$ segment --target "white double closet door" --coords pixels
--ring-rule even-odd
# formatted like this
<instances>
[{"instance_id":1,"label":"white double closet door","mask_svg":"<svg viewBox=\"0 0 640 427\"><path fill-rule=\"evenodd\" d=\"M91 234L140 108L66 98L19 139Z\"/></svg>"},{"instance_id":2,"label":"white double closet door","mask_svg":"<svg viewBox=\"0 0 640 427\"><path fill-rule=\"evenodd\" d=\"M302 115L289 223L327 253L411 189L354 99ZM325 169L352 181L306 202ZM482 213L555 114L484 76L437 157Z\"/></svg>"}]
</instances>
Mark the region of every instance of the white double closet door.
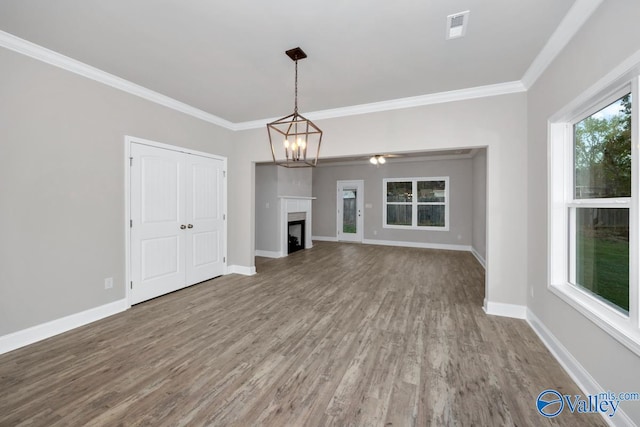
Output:
<instances>
[{"instance_id":1,"label":"white double closet door","mask_svg":"<svg viewBox=\"0 0 640 427\"><path fill-rule=\"evenodd\" d=\"M131 143L130 201L131 217L130 229L131 279L129 298L131 305L225 274L225 215L224 198L225 180L224 161L220 159L185 153L143 144Z\"/></svg>"}]
</instances>

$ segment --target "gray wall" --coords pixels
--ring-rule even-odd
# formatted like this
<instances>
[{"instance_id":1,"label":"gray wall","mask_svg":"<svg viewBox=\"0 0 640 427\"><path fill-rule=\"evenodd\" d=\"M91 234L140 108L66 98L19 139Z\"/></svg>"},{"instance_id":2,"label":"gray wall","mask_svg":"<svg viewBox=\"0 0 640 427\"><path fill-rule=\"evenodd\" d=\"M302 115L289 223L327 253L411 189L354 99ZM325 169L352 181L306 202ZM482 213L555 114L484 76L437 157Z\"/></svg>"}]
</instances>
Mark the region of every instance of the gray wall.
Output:
<instances>
[{"instance_id":1,"label":"gray wall","mask_svg":"<svg viewBox=\"0 0 640 427\"><path fill-rule=\"evenodd\" d=\"M473 157L472 168L473 172L472 205L473 218L472 231L472 247L476 254L486 261L486 168L487 158L486 149L482 149Z\"/></svg>"},{"instance_id":2,"label":"gray wall","mask_svg":"<svg viewBox=\"0 0 640 427\"><path fill-rule=\"evenodd\" d=\"M224 156L231 154L230 132L213 125L5 49L0 48L0 67L2 74L0 85L0 236L0 336L125 298L124 135L130 135ZM108 277L114 277L114 289L104 290L104 280Z\"/></svg>"},{"instance_id":3,"label":"gray wall","mask_svg":"<svg viewBox=\"0 0 640 427\"><path fill-rule=\"evenodd\" d=\"M385 164L377 167L364 160L362 165L326 166L315 168L313 179L313 195L318 198L313 202L313 236L336 237L337 226L336 222L337 180L364 180L364 204L370 204L371 208L364 207L364 239L406 242L461 245L470 246L472 241L472 159L422 161L418 162L395 162L392 158ZM419 177L432 177L449 175L450 208L449 231L405 230L383 228L383 179L388 178Z\"/></svg>"},{"instance_id":4,"label":"gray wall","mask_svg":"<svg viewBox=\"0 0 640 427\"><path fill-rule=\"evenodd\" d=\"M277 168L278 180L278 196L311 197L312 193L312 168L288 168L277 166L271 166Z\"/></svg>"},{"instance_id":5,"label":"gray wall","mask_svg":"<svg viewBox=\"0 0 640 427\"><path fill-rule=\"evenodd\" d=\"M284 169L271 165L256 165L255 172L256 181L255 192L255 244L256 250L271 251L279 251L280 242L278 237L279 235L279 212L280 202L278 198L278 169Z\"/></svg>"},{"instance_id":6,"label":"gray wall","mask_svg":"<svg viewBox=\"0 0 640 427\"><path fill-rule=\"evenodd\" d=\"M527 191L529 211L527 225L528 254L527 252L529 290L527 303L530 309L573 356L605 390L617 391L638 390L640 383L640 357L614 339L554 294L548 288L547 235L548 231L547 154L547 119L628 58L640 50L640 26L637 21L640 16L640 2L633 0L616 0L604 2L528 93L528 184ZM640 423L640 402L622 402L621 407L636 423Z\"/></svg>"},{"instance_id":7,"label":"gray wall","mask_svg":"<svg viewBox=\"0 0 640 427\"><path fill-rule=\"evenodd\" d=\"M486 298L492 302L522 305L526 304L526 285L523 280L527 273L527 238L526 231L527 205L526 184L527 170L526 147L526 93L511 94L390 111L314 121L324 131L321 158L372 154L474 147L480 148L487 147L487 281ZM264 128L236 132L233 136L234 156L231 165L236 174L230 181L230 194L243 194L233 200L234 226L229 238L236 243L230 256L237 265L254 266L254 216L255 162L270 161L271 155Z\"/></svg>"},{"instance_id":8,"label":"gray wall","mask_svg":"<svg viewBox=\"0 0 640 427\"><path fill-rule=\"evenodd\" d=\"M280 236L281 231L280 217L281 201L280 197L286 196L291 197L312 197L312 168L288 168L267 164L257 164L255 168L255 250L279 252L281 243Z\"/></svg>"}]
</instances>

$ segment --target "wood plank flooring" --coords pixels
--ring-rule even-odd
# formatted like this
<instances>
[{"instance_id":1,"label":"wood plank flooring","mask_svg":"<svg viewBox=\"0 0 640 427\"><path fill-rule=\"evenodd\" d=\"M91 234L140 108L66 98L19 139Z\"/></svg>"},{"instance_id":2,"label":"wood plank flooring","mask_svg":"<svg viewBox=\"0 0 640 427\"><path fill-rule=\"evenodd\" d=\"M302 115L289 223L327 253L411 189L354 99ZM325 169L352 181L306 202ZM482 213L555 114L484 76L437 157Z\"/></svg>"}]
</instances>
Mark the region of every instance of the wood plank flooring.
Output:
<instances>
[{"instance_id":1,"label":"wood plank flooring","mask_svg":"<svg viewBox=\"0 0 640 427\"><path fill-rule=\"evenodd\" d=\"M315 247L278 260L258 259L256 276L227 275L133 307L129 311L0 356L0 426L161 425L372 426L519 425L605 425L599 415L572 415L567 411L549 421L536 412L535 399L540 392L550 387L565 393L582 394L524 321L485 315L481 308L484 295L484 271L470 253L320 242Z\"/></svg>"}]
</instances>

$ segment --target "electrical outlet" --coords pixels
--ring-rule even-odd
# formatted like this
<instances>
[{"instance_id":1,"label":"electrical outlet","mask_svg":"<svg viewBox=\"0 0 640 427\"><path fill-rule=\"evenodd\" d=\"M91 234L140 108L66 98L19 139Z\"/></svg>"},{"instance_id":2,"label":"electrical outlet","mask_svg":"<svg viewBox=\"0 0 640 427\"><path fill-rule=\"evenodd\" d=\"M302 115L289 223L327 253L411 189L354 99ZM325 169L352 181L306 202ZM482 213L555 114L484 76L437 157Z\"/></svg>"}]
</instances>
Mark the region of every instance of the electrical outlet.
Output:
<instances>
[{"instance_id":1,"label":"electrical outlet","mask_svg":"<svg viewBox=\"0 0 640 427\"><path fill-rule=\"evenodd\" d=\"M109 289L113 288L113 278L109 277L104 279L104 287L105 289Z\"/></svg>"}]
</instances>

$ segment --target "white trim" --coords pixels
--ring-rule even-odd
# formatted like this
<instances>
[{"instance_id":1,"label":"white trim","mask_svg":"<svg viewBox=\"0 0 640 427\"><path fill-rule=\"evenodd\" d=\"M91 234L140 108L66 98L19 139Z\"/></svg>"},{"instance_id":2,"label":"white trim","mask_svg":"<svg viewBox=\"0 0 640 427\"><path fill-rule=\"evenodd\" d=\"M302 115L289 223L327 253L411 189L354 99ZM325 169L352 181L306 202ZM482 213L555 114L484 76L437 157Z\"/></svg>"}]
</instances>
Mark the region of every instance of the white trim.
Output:
<instances>
[{"instance_id":1,"label":"white trim","mask_svg":"<svg viewBox=\"0 0 640 427\"><path fill-rule=\"evenodd\" d=\"M336 187L336 233L338 241L354 242L361 243L364 237L363 227L364 229L364 180L338 180ZM342 229L344 228L343 217L344 216L340 214L344 206L343 199L343 190L356 187L356 208L357 212L356 225L356 233L344 233Z\"/></svg>"},{"instance_id":2,"label":"white trim","mask_svg":"<svg viewBox=\"0 0 640 427\"><path fill-rule=\"evenodd\" d=\"M577 0L523 76L521 80L474 87L396 99L311 112L304 114L311 120L319 120L380 112L495 96L525 92L529 89L602 2L604 0ZM277 118L270 118L234 123L109 73L6 32L0 30L0 46L35 59L112 87L205 121L233 131L238 131L260 128Z\"/></svg>"},{"instance_id":3,"label":"white trim","mask_svg":"<svg viewBox=\"0 0 640 427\"><path fill-rule=\"evenodd\" d=\"M411 157L390 157L386 158L386 164L393 163L406 163L432 161L451 160L470 159L474 157L476 153L472 153L478 150L472 149L470 153L466 154L439 155L429 156L430 155ZM376 154L361 155L361 160L354 160L342 161L338 158L322 159L322 162L317 164L316 168L323 167L349 166L354 165L364 165L362 164L370 165L370 157Z\"/></svg>"},{"instance_id":4,"label":"white trim","mask_svg":"<svg viewBox=\"0 0 640 427\"><path fill-rule=\"evenodd\" d=\"M338 242L337 237L331 236L312 236L312 240L315 241L321 241L334 242Z\"/></svg>"},{"instance_id":5,"label":"white trim","mask_svg":"<svg viewBox=\"0 0 640 427\"><path fill-rule=\"evenodd\" d=\"M472 246L471 248L471 252L486 271L486 262L484 258L478 253L476 249Z\"/></svg>"},{"instance_id":6,"label":"white trim","mask_svg":"<svg viewBox=\"0 0 640 427\"><path fill-rule=\"evenodd\" d=\"M316 197L298 196L277 196L277 198L282 199L302 200L315 200L318 198Z\"/></svg>"},{"instance_id":7,"label":"white trim","mask_svg":"<svg viewBox=\"0 0 640 427\"><path fill-rule=\"evenodd\" d=\"M514 318L521 319L526 319L527 308L525 305L521 305L502 303L495 302L489 301L485 299L485 301L483 309L487 315L491 315Z\"/></svg>"},{"instance_id":8,"label":"white trim","mask_svg":"<svg viewBox=\"0 0 640 427\"><path fill-rule=\"evenodd\" d=\"M131 271L130 253L131 241L131 229L130 224L131 216L131 168L130 164L131 154L131 147L133 143L150 146L167 150L219 160L223 162L224 177L223 190L223 205L224 222L223 237L224 241L223 246L223 271L229 271L227 266L228 248L228 183L227 179L228 161L226 157L209 153L193 150L178 146L171 145L128 135L124 135L124 154L125 174L124 191L125 199L124 208L125 246L124 250L125 256L125 291L126 301L130 301L131 285L132 278Z\"/></svg>"},{"instance_id":9,"label":"white trim","mask_svg":"<svg viewBox=\"0 0 640 427\"><path fill-rule=\"evenodd\" d=\"M409 108L488 97L524 92L527 88L519 81L508 82L462 89L416 96L371 103L350 106L305 113L305 117L311 120L319 120L388 111ZM250 121L235 123L234 130L244 130L261 128L278 118L269 118Z\"/></svg>"},{"instance_id":10,"label":"white trim","mask_svg":"<svg viewBox=\"0 0 640 427\"><path fill-rule=\"evenodd\" d=\"M247 276L251 276L256 274L256 270L255 266L247 266L233 265L229 265L227 268L227 273L225 274L238 274Z\"/></svg>"},{"instance_id":11,"label":"white trim","mask_svg":"<svg viewBox=\"0 0 640 427\"><path fill-rule=\"evenodd\" d=\"M284 257L288 256L288 235L287 231L288 227L288 214L304 212L306 217L305 220L305 249L312 249L312 239L306 237L312 235L312 201L316 199L315 197L279 197L281 202L280 209L280 225L279 229L280 239L280 245L282 256Z\"/></svg>"},{"instance_id":12,"label":"white trim","mask_svg":"<svg viewBox=\"0 0 640 427\"><path fill-rule=\"evenodd\" d=\"M0 354L2 354L51 337L102 319L127 310L129 306L126 299L122 299L117 301L106 304L31 327L6 335L0 337Z\"/></svg>"},{"instance_id":13,"label":"white trim","mask_svg":"<svg viewBox=\"0 0 640 427\"><path fill-rule=\"evenodd\" d=\"M638 92L637 75L640 71L640 51L637 51L606 75L553 115L548 123L547 150L549 156L548 177L548 263L548 289L557 296L611 336L636 354L640 356L640 329L638 325L637 286L638 276L637 263L631 261L629 282L630 298L629 315L625 316L620 312L596 297L569 283L575 281L575 252L569 244L575 242L575 234L574 220L567 221L568 214L574 215L575 210L571 206L598 206L604 203L609 203L614 207L630 208L630 260L637 259L638 254L634 252L637 244L637 221L638 197L637 186L632 185L633 196L630 205L626 199L614 199L605 201L583 200L575 200L573 194L573 143L572 124L595 112L631 89L633 94L633 99L637 99ZM632 113L634 118L632 122L635 132L632 129L633 183L637 182L638 176L637 126L638 110L634 101Z\"/></svg>"},{"instance_id":14,"label":"white trim","mask_svg":"<svg viewBox=\"0 0 640 427\"><path fill-rule=\"evenodd\" d=\"M104 84L166 107L233 131L249 130L263 127L276 118L263 119L234 123L119 77L3 31L0 31L0 46L90 79ZM310 112L305 114L310 120L318 120L379 112L472 99L523 92L527 89L523 83L519 81L508 82L449 91L352 106Z\"/></svg>"},{"instance_id":15,"label":"white trim","mask_svg":"<svg viewBox=\"0 0 640 427\"><path fill-rule=\"evenodd\" d=\"M144 87L76 60L0 30L0 46L73 73L137 96L147 100L230 130L235 130L236 125L229 121Z\"/></svg>"},{"instance_id":16,"label":"white trim","mask_svg":"<svg viewBox=\"0 0 640 427\"><path fill-rule=\"evenodd\" d=\"M447 250L460 251L466 251L471 252L472 249L471 246L465 245L443 244L436 243L418 242L395 241L387 240L383 240L363 239L362 244L379 245L387 246L406 247L417 248L432 249Z\"/></svg>"},{"instance_id":17,"label":"white trim","mask_svg":"<svg viewBox=\"0 0 640 427\"><path fill-rule=\"evenodd\" d=\"M527 91L537 80L544 72L552 62L600 5L603 0L576 0L543 48L531 64L523 76L521 82Z\"/></svg>"},{"instance_id":18,"label":"white trim","mask_svg":"<svg viewBox=\"0 0 640 427\"><path fill-rule=\"evenodd\" d=\"M280 258L285 256L281 253L282 252L276 251L255 250L255 256L261 257L272 258Z\"/></svg>"},{"instance_id":19,"label":"white trim","mask_svg":"<svg viewBox=\"0 0 640 427\"><path fill-rule=\"evenodd\" d=\"M558 111L549 118L549 123L568 122L574 119L579 115L581 111L585 111L584 106L598 103L609 94L616 91L616 86L622 87L629 84L629 81L640 72L640 49L623 61L595 83Z\"/></svg>"},{"instance_id":20,"label":"white trim","mask_svg":"<svg viewBox=\"0 0 640 427\"><path fill-rule=\"evenodd\" d=\"M526 309L526 321L558 362L567 373L582 391L585 395L593 395L605 391L591 375L551 332L530 309ZM614 420L603 413L601 414L607 423L612 426L635 426L635 424L620 406L617 411Z\"/></svg>"},{"instance_id":21,"label":"white trim","mask_svg":"<svg viewBox=\"0 0 640 427\"><path fill-rule=\"evenodd\" d=\"M450 226L449 222L450 214L450 176L440 176L438 177L409 177L383 178L382 195L382 227L389 229L419 230L424 231L450 231ZM420 202L417 196L412 198L411 202L388 202L387 197L388 182L407 182L412 181L412 194L418 194L418 182L437 181L445 181L445 193L444 202ZM445 224L443 227L435 226L422 226L418 225L418 207L427 205L444 206L445 212ZM412 225L387 224L387 219L388 205L410 205L412 214Z\"/></svg>"},{"instance_id":22,"label":"white trim","mask_svg":"<svg viewBox=\"0 0 640 427\"><path fill-rule=\"evenodd\" d=\"M551 292L576 310L619 342L640 357L640 331L631 324L631 320L615 309L584 291L570 284L552 285L548 287Z\"/></svg>"}]
</instances>

